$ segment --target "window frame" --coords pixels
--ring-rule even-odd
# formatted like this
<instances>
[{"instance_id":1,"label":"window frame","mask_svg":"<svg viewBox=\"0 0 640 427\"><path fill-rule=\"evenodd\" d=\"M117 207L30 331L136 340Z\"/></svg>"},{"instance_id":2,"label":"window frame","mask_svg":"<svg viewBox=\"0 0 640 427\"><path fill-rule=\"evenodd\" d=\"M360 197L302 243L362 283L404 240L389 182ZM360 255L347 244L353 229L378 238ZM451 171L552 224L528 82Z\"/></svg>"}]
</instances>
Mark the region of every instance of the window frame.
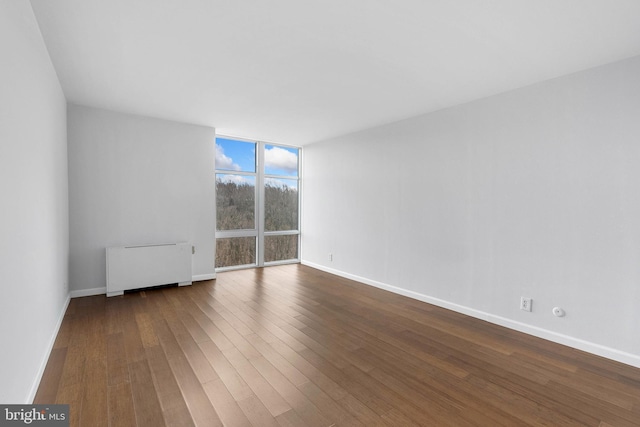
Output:
<instances>
[{"instance_id":1,"label":"window frame","mask_svg":"<svg viewBox=\"0 0 640 427\"><path fill-rule=\"evenodd\" d=\"M254 209L255 229L226 230L218 231L216 219L215 240L224 238L245 237L256 237L256 263L223 267L215 267L216 272L268 266L298 263L300 262L301 242L302 174L301 168L302 162L302 147L290 145L243 138L220 134L216 136L216 146L218 138L250 143L255 145L255 172L236 171L219 169L214 165L214 183L217 182L217 175L242 175L255 177L255 196ZM297 202L298 213L297 218L297 230L265 231L265 182L267 178L296 180L298 193ZM265 161L265 148L267 146L297 149L297 173L295 177L282 175L266 174ZM284 260L265 262L265 237L281 235L297 235L297 258ZM217 204L217 188L214 192Z\"/></svg>"}]
</instances>

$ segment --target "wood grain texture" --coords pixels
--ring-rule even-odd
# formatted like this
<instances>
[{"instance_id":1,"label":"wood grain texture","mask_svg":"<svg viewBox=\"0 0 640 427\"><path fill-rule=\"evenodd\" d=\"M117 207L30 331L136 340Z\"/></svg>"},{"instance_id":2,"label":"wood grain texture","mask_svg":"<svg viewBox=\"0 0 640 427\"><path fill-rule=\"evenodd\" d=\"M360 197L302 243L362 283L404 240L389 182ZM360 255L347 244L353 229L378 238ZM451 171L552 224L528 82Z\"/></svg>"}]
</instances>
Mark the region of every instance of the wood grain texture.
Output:
<instances>
[{"instance_id":1,"label":"wood grain texture","mask_svg":"<svg viewBox=\"0 0 640 427\"><path fill-rule=\"evenodd\" d=\"M70 403L72 426L438 426L640 426L640 369L608 360L300 265L284 266L219 273L217 280L200 282L188 287L147 290L108 299L101 295L71 300L36 396L35 403Z\"/></svg>"}]
</instances>

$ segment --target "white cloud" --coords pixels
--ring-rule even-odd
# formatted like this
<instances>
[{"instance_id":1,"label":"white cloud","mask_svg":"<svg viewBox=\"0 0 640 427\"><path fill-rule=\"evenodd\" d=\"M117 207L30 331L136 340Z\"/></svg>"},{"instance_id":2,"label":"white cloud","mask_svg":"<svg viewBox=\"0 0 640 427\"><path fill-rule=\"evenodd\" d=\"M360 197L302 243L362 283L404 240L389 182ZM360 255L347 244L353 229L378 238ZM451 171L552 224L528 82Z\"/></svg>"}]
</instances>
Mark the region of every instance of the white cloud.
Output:
<instances>
[{"instance_id":1,"label":"white cloud","mask_svg":"<svg viewBox=\"0 0 640 427\"><path fill-rule=\"evenodd\" d=\"M215 169L232 170L238 171L241 170L239 165L233 162L233 159L225 155L223 147L216 143L215 158Z\"/></svg>"},{"instance_id":2,"label":"white cloud","mask_svg":"<svg viewBox=\"0 0 640 427\"><path fill-rule=\"evenodd\" d=\"M297 172L298 164L298 159L297 155L285 149L275 146L270 149L265 149L265 166L268 168L283 170L289 173L293 173Z\"/></svg>"}]
</instances>

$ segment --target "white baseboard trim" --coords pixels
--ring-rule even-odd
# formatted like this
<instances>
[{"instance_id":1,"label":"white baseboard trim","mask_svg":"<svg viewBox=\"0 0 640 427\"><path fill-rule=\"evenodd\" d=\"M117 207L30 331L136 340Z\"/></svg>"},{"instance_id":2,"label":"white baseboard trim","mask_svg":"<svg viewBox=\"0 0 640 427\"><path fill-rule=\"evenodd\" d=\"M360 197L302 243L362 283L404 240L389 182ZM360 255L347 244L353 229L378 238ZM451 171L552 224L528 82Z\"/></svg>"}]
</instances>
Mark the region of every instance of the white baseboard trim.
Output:
<instances>
[{"instance_id":1,"label":"white baseboard trim","mask_svg":"<svg viewBox=\"0 0 640 427\"><path fill-rule=\"evenodd\" d=\"M70 294L71 298L74 298L90 296L106 294L106 287L100 287L98 288L84 289L71 291Z\"/></svg>"},{"instance_id":2,"label":"white baseboard trim","mask_svg":"<svg viewBox=\"0 0 640 427\"><path fill-rule=\"evenodd\" d=\"M67 309L70 302L70 296L68 295L60 313L52 335L50 339L43 358L42 358L40 366L25 402L28 404L32 404L35 398L38 389L47 364L64 318Z\"/></svg>"},{"instance_id":3,"label":"white baseboard trim","mask_svg":"<svg viewBox=\"0 0 640 427\"><path fill-rule=\"evenodd\" d=\"M640 355L633 354L548 330L509 319L437 298L431 297L423 294L344 272L311 262L302 259L301 264L326 272L401 295L454 311L495 324L544 339L633 366L640 369Z\"/></svg>"},{"instance_id":4,"label":"white baseboard trim","mask_svg":"<svg viewBox=\"0 0 640 427\"><path fill-rule=\"evenodd\" d=\"M192 276L192 281L201 281L212 280L216 279L216 273L209 273L211 274L206 274L196 275Z\"/></svg>"}]
</instances>

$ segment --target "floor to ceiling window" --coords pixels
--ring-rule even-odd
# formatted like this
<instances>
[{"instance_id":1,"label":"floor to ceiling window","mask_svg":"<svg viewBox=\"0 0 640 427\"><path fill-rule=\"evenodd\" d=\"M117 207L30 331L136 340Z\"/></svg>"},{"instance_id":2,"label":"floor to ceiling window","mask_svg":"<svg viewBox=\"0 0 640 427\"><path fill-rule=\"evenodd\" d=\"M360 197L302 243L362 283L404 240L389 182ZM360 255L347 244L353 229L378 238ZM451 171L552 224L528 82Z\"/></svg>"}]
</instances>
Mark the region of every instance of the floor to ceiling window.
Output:
<instances>
[{"instance_id":1,"label":"floor to ceiling window","mask_svg":"<svg viewBox=\"0 0 640 427\"><path fill-rule=\"evenodd\" d=\"M215 174L216 178L216 269L241 268L299 261L299 226L299 186L300 148L219 136L216 140Z\"/></svg>"}]
</instances>

